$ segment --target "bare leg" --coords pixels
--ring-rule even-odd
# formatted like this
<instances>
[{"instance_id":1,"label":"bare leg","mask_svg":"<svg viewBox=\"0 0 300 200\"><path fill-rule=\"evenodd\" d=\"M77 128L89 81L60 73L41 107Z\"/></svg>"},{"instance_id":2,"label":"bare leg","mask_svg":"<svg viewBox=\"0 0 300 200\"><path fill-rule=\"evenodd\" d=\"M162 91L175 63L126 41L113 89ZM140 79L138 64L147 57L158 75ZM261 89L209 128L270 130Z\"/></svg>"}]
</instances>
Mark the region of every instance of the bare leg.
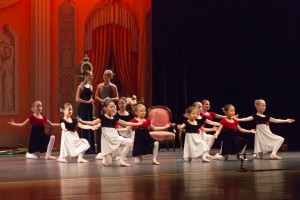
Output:
<instances>
[{"instance_id":1,"label":"bare leg","mask_svg":"<svg viewBox=\"0 0 300 200\"><path fill-rule=\"evenodd\" d=\"M160 165L160 164L157 160L158 151L159 147L159 142L157 141L154 142L153 153L153 158L152 163L155 165Z\"/></svg>"},{"instance_id":2,"label":"bare leg","mask_svg":"<svg viewBox=\"0 0 300 200\"><path fill-rule=\"evenodd\" d=\"M211 149L215 140L214 136L212 135L207 135L206 138L207 136L206 140L207 146L208 144L209 149ZM211 158L214 157L210 155L208 150L206 157L207 158Z\"/></svg>"},{"instance_id":3,"label":"bare leg","mask_svg":"<svg viewBox=\"0 0 300 200\"><path fill-rule=\"evenodd\" d=\"M45 158L47 160L56 160L57 158L53 156L51 156L52 149L55 141L55 136L52 135L50 138L47 148L47 150Z\"/></svg>"}]
</instances>

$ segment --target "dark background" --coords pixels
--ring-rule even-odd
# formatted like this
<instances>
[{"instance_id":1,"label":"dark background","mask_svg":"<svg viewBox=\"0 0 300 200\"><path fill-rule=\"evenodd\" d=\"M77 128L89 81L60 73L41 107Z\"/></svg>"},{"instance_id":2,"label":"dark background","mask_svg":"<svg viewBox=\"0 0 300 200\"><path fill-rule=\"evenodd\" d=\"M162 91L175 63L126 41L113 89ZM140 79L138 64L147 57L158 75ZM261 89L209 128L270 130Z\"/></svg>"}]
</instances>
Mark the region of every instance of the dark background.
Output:
<instances>
[{"instance_id":1,"label":"dark background","mask_svg":"<svg viewBox=\"0 0 300 200\"><path fill-rule=\"evenodd\" d=\"M184 109L196 101L205 98L211 101L211 111L223 114L221 109L224 104L231 103L236 107L236 111L242 118L255 113L254 100L262 97L267 103L266 114L276 118L293 118L297 121L293 124L271 124L271 130L276 134L283 136L290 150L300 150L300 132L299 120L300 115L299 108L300 99L299 94L300 78L299 74L300 36L300 1L236 1L172 0L153 0L153 105L165 105L171 109L173 116L173 122L178 123L182 122ZM243 128L256 128L252 122L240 123ZM243 135L251 143L249 148L253 148L253 135Z\"/></svg>"}]
</instances>

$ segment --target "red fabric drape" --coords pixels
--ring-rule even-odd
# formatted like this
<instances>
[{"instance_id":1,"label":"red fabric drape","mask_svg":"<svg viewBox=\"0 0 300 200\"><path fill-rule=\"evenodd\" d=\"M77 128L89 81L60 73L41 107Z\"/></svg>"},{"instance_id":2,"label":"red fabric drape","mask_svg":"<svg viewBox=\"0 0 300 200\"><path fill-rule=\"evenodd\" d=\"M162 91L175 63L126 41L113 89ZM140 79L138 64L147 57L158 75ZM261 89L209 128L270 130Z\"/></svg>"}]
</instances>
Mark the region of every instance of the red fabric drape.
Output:
<instances>
[{"instance_id":1,"label":"red fabric drape","mask_svg":"<svg viewBox=\"0 0 300 200\"><path fill-rule=\"evenodd\" d=\"M93 50L89 52L89 56L90 60L93 65L93 74L94 76L92 81L93 89L93 93L94 95L98 84L102 82L103 76L103 74L106 69L108 65L110 53L112 50L112 42L113 26L111 25L106 25L98 28L93 31ZM98 101L95 105L96 117L97 113L99 104Z\"/></svg>"},{"instance_id":2,"label":"red fabric drape","mask_svg":"<svg viewBox=\"0 0 300 200\"><path fill-rule=\"evenodd\" d=\"M131 32L127 28L120 26L115 25L113 31L113 50L115 58L117 72L123 87L128 91L129 95L137 94L138 90L137 83L138 72L137 63L137 53L132 52L131 45Z\"/></svg>"}]
</instances>

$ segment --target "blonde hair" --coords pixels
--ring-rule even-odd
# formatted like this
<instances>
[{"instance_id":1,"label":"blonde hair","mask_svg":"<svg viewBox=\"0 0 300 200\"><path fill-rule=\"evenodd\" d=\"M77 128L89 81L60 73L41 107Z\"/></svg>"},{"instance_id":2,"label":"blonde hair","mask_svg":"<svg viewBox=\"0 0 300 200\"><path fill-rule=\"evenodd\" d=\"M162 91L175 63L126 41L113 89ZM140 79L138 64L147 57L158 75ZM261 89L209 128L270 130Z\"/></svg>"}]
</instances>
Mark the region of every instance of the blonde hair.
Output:
<instances>
[{"instance_id":1,"label":"blonde hair","mask_svg":"<svg viewBox=\"0 0 300 200\"><path fill-rule=\"evenodd\" d=\"M104 74L110 74L111 78L113 75L113 74L112 70L108 70L110 69L106 70L105 69Z\"/></svg>"},{"instance_id":2,"label":"blonde hair","mask_svg":"<svg viewBox=\"0 0 300 200\"><path fill-rule=\"evenodd\" d=\"M196 107L198 105L202 105L202 103L198 101L196 101L191 105L194 107Z\"/></svg>"},{"instance_id":3,"label":"blonde hair","mask_svg":"<svg viewBox=\"0 0 300 200\"><path fill-rule=\"evenodd\" d=\"M254 105L257 106L261 104L261 103L265 103L265 100L261 99L258 99L254 101Z\"/></svg>"}]
</instances>

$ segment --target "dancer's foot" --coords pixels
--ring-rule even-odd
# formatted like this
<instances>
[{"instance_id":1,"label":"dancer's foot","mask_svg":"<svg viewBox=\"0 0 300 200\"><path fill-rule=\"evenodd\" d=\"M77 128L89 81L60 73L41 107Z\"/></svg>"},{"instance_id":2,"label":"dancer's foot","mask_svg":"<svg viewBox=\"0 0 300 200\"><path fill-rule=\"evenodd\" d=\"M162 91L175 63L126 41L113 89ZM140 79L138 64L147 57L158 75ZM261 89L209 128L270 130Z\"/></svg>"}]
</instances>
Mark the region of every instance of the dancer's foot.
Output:
<instances>
[{"instance_id":1,"label":"dancer's foot","mask_svg":"<svg viewBox=\"0 0 300 200\"><path fill-rule=\"evenodd\" d=\"M215 160L225 160L225 158L221 155L218 153L216 153L215 156L214 155L212 159Z\"/></svg>"},{"instance_id":2,"label":"dancer's foot","mask_svg":"<svg viewBox=\"0 0 300 200\"><path fill-rule=\"evenodd\" d=\"M125 162L120 160L119 163L120 166L123 167L131 167L131 164L129 164Z\"/></svg>"},{"instance_id":3,"label":"dancer's foot","mask_svg":"<svg viewBox=\"0 0 300 200\"><path fill-rule=\"evenodd\" d=\"M64 158L58 157L57 160L58 162L67 163L69 162Z\"/></svg>"},{"instance_id":4,"label":"dancer's foot","mask_svg":"<svg viewBox=\"0 0 300 200\"><path fill-rule=\"evenodd\" d=\"M282 158L276 155L272 154L270 156L271 161L272 160L282 160Z\"/></svg>"},{"instance_id":5,"label":"dancer's foot","mask_svg":"<svg viewBox=\"0 0 300 200\"><path fill-rule=\"evenodd\" d=\"M139 156L135 157L135 163L141 165L142 163L142 156Z\"/></svg>"},{"instance_id":6,"label":"dancer's foot","mask_svg":"<svg viewBox=\"0 0 300 200\"><path fill-rule=\"evenodd\" d=\"M260 153L256 153L254 156L255 159L262 159L263 157L263 152L258 152Z\"/></svg>"},{"instance_id":7,"label":"dancer's foot","mask_svg":"<svg viewBox=\"0 0 300 200\"><path fill-rule=\"evenodd\" d=\"M95 158L97 160L103 160L104 158L104 156L100 153L99 152Z\"/></svg>"},{"instance_id":8,"label":"dancer's foot","mask_svg":"<svg viewBox=\"0 0 300 200\"><path fill-rule=\"evenodd\" d=\"M53 156L49 155L51 156L45 156L45 160L56 160L57 158Z\"/></svg>"},{"instance_id":9,"label":"dancer's foot","mask_svg":"<svg viewBox=\"0 0 300 200\"><path fill-rule=\"evenodd\" d=\"M211 160L206 157L203 157L202 160L202 162L211 162Z\"/></svg>"},{"instance_id":10,"label":"dancer's foot","mask_svg":"<svg viewBox=\"0 0 300 200\"><path fill-rule=\"evenodd\" d=\"M160 163L156 160L153 159L152 161L153 165L160 165Z\"/></svg>"},{"instance_id":11,"label":"dancer's foot","mask_svg":"<svg viewBox=\"0 0 300 200\"><path fill-rule=\"evenodd\" d=\"M207 153L206 158L208 158L212 159L213 157L213 156Z\"/></svg>"},{"instance_id":12,"label":"dancer's foot","mask_svg":"<svg viewBox=\"0 0 300 200\"><path fill-rule=\"evenodd\" d=\"M26 159L31 159L38 160L39 158L39 157L33 154L27 152L25 156Z\"/></svg>"},{"instance_id":13,"label":"dancer's foot","mask_svg":"<svg viewBox=\"0 0 300 200\"><path fill-rule=\"evenodd\" d=\"M114 159L117 161L119 161L121 156L118 156ZM128 158L124 158L124 161L128 160L126 159Z\"/></svg>"},{"instance_id":14,"label":"dancer's foot","mask_svg":"<svg viewBox=\"0 0 300 200\"><path fill-rule=\"evenodd\" d=\"M187 162L191 162L192 160L192 158L190 157L186 158L184 158L184 161Z\"/></svg>"},{"instance_id":15,"label":"dancer's foot","mask_svg":"<svg viewBox=\"0 0 300 200\"><path fill-rule=\"evenodd\" d=\"M106 163L105 159L102 160L102 165L105 166L110 166L111 164Z\"/></svg>"},{"instance_id":16,"label":"dancer's foot","mask_svg":"<svg viewBox=\"0 0 300 200\"><path fill-rule=\"evenodd\" d=\"M78 158L77 163L88 163L89 161L82 158L83 159L79 159Z\"/></svg>"}]
</instances>

